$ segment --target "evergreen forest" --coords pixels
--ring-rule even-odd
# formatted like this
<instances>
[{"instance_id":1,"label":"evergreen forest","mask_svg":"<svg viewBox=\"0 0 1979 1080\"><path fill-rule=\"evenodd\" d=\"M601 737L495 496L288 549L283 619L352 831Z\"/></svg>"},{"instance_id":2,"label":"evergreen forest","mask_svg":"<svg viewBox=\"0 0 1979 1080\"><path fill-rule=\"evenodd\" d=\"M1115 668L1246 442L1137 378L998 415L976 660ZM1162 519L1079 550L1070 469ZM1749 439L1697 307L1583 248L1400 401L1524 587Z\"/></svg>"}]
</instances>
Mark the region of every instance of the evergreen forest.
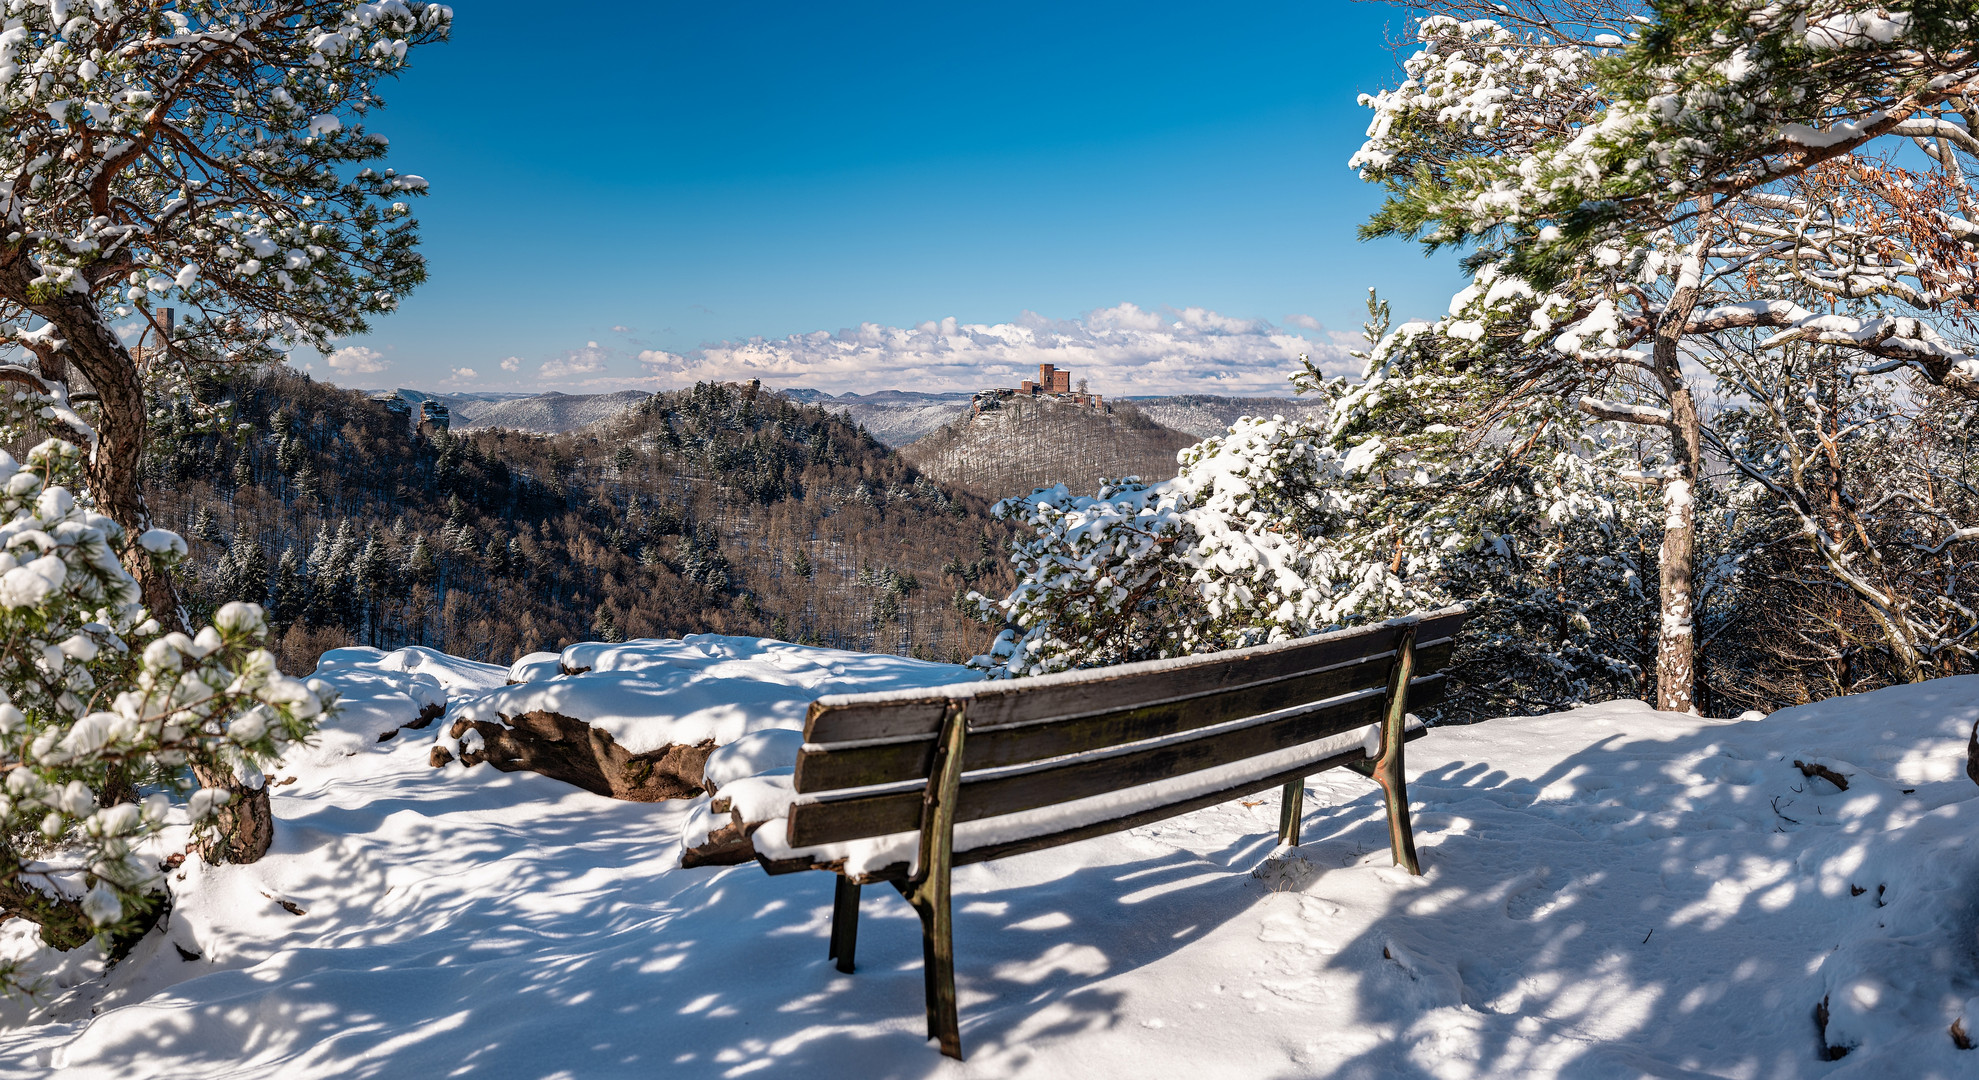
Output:
<instances>
[{"instance_id":1,"label":"evergreen forest","mask_svg":"<svg viewBox=\"0 0 1979 1080\"><path fill-rule=\"evenodd\" d=\"M391 648L412 643L495 664L575 642L720 632L957 662L983 650L993 632L966 614L958 598L973 588L996 593L1013 584L1003 553L1011 527L989 517L987 500L927 478L845 418L743 385L709 384L660 395L612 420L573 433L545 436L502 430L421 432L376 400L280 370L224 370L153 416L145 480L158 525L179 531L193 548L176 582L193 625L230 599L266 605L283 669L306 674L324 649L354 644Z\"/></svg>"}]
</instances>

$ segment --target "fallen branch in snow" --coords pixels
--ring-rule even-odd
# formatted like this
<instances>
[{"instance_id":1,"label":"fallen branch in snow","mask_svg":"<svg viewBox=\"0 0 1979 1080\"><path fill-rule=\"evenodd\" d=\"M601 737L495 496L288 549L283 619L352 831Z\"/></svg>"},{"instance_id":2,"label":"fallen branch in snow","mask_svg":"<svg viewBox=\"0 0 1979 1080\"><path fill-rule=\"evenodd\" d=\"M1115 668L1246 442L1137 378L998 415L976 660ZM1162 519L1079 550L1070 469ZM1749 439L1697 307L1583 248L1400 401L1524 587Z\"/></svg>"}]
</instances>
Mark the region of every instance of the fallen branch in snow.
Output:
<instances>
[{"instance_id":1,"label":"fallen branch in snow","mask_svg":"<svg viewBox=\"0 0 1979 1080\"><path fill-rule=\"evenodd\" d=\"M1975 721L1968 745L1968 758L1966 768L1967 776L1979 785L1979 721Z\"/></svg>"},{"instance_id":2,"label":"fallen branch in snow","mask_svg":"<svg viewBox=\"0 0 1979 1080\"><path fill-rule=\"evenodd\" d=\"M1816 762L1803 762L1797 759L1792 764L1802 772L1803 776L1811 778L1818 776L1830 782L1842 791L1846 791L1849 786L1847 778L1826 766Z\"/></svg>"}]
</instances>

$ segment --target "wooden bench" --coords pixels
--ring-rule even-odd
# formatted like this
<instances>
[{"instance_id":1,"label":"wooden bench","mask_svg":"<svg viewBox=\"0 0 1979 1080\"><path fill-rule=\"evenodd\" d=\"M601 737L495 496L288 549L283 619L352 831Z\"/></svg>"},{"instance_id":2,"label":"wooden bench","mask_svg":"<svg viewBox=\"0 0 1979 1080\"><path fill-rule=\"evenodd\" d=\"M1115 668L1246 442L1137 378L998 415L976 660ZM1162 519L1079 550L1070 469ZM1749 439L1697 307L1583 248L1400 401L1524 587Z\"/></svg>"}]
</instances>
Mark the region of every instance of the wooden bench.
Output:
<instances>
[{"instance_id":1,"label":"wooden bench","mask_svg":"<svg viewBox=\"0 0 1979 1080\"><path fill-rule=\"evenodd\" d=\"M953 867L1061 845L1135 827L1282 785L1280 842L1298 844L1305 777L1341 765L1369 775L1384 791L1394 859L1412 874L1420 874L1408 813L1402 746L1425 729L1406 725L1407 707L1435 701L1466 610L1455 608L1372 626L1238 650L1031 678L823 698L811 705L792 785L796 794L779 837L758 836L758 861L772 874L817 869L838 872L830 944L839 971L853 972L861 885L886 880L910 902L922 922L927 1027L947 1057L962 1057L954 983L950 880ZM844 845L918 833L898 862L850 869Z\"/></svg>"}]
</instances>

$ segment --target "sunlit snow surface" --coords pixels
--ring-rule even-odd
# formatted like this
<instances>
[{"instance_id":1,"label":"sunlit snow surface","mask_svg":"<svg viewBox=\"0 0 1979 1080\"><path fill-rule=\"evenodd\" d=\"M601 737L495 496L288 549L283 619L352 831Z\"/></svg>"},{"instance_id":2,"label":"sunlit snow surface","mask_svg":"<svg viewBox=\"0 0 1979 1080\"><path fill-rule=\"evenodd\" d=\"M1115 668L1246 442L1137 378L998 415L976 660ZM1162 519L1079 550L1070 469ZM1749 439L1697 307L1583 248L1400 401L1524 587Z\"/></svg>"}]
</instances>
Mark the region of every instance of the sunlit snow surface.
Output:
<instances>
[{"instance_id":1,"label":"sunlit snow surface","mask_svg":"<svg viewBox=\"0 0 1979 1080\"><path fill-rule=\"evenodd\" d=\"M956 941L966 1063L944 1061L923 1038L918 923L891 889L867 889L857 975L840 975L825 958L831 879L820 873L770 879L756 867L674 869L682 806L616 803L534 775L427 766L433 736L414 732L278 770L276 851L252 867L186 868L167 927L106 976L70 957L36 1016L12 1009L0 1038L0 1076L236 1077L1111 1077L1952 1077L1979 1074L1979 1052L1954 1050L1947 1026L1979 1027L1979 790L1961 772L1965 738L1979 706L1979 678L1967 676L1806 707L1743 723L1699 720L1625 703L1435 731L1409 749L1423 879L1393 869L1374 786L1340 770L1313 781L1301 849L1274 857L1275 794L1081 844L958 871ZM405 666L441 681L458 710L505 671L430 662ZM1826 997L1830 1043L1855 1045L1840 1062L1820 1061L1814 1008ZM1802 776L1793 759L1822 762L1850 779L1847 792ZM0 931L16 954L27 938L18 920Z\"/></svg>"}]
</instances>

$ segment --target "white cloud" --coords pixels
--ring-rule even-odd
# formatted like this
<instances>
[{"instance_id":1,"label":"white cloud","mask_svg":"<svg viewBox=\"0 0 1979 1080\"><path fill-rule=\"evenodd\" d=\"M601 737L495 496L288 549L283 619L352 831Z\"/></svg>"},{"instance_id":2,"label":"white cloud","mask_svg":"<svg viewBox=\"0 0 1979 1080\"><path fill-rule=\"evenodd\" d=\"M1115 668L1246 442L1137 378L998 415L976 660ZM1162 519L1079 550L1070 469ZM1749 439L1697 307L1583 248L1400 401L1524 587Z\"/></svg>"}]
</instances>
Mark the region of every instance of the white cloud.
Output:
<instances>
[{"instance_id":1,"label":"white cloud","mask_svg":"<svg viewBox=\"0 0 1979 1080\"><path fill-rule=\"evenodd\" d=\"M347 375L380 373L391 365L379 351L363 346L346 346L331 353L327 360L328 366L335 372Z\"/></svg>"},{"instance_id":2,"label":"white cloud","mask_svg":"<svg viewBox=\"0 0 1979 1080\"><path fill-rule=\"evenodd\" d=\"M545 379L566 379L572 376L596 374L605 370L607 354L594 340L583 349L572 350L561 356L545 362L539 366L539 375Z\"/></svg>"},{"instance_id":3,"label":"white cloud","mask_svg":"<svg viewBox=\"0 0 1979 1080\"><path fill-rule=\"evenodd\" d=\"M506 372L515 372L519 370L522 362L520 358L512 356L501 361L499 367Z\"/></svg>"},{"instance_id":4,"label":"white cloud","mask_svg":"<svg viewBox=\"0 0 1979 1080\"><path fill-rule=\"evenodd\" d=\"M472 381L479 379L479 373L471 367L460 367L450 369L451 377L449 381L459 383Z\"/></svg>"},{"instance_id":5,"label":"white cloud","mask_svg":"<svg viewBox=\"0 0 1979 1080\"><path fill-rule=\"evenodd\" d=\"M1320 321L1310 315L1302 314L1294 314L1286 317L1285 321L1288 325L1314 331L1324 331L1324 326Z\"/></svg>"},{"instance_id":6,"label":"white cloud","mask_svg":"<svg viewBox=\"0 0 1979 1080\"><path fill-rule=\"evenodd\" d=\"M615 325L610 328L614 333L627 334L634 332L632 327L620 325Z\"/></svg>"},{"instance_id":7,"label":"white cloud","mask_svg":"<svg viewBox=\"0 0 1979 1080\"><path fill-rule=\"evenodd\" d=\"M1044 362L1071 369L1074 380L1087 379L1094 391L1114 396L1188 393L1286 395L1289 375L1301 353L1310 354L1320 368L1335 373L1357 372L1359 365L1322 332L1304 333L1259 320L1232 318L1202 307L1150 310L1123 303L1073 320L1053 320L1029 313L1012 322L992 325L962 324L951 317L906 328L866 323L856 328L711 344L684 355L650 349L637 354L653 383L677 387L704 380L739 381L757 377L774 387L810 387L832 392L884 390L971 390L991 386L1014 386Z\"/></svg>"}]
</instances>

